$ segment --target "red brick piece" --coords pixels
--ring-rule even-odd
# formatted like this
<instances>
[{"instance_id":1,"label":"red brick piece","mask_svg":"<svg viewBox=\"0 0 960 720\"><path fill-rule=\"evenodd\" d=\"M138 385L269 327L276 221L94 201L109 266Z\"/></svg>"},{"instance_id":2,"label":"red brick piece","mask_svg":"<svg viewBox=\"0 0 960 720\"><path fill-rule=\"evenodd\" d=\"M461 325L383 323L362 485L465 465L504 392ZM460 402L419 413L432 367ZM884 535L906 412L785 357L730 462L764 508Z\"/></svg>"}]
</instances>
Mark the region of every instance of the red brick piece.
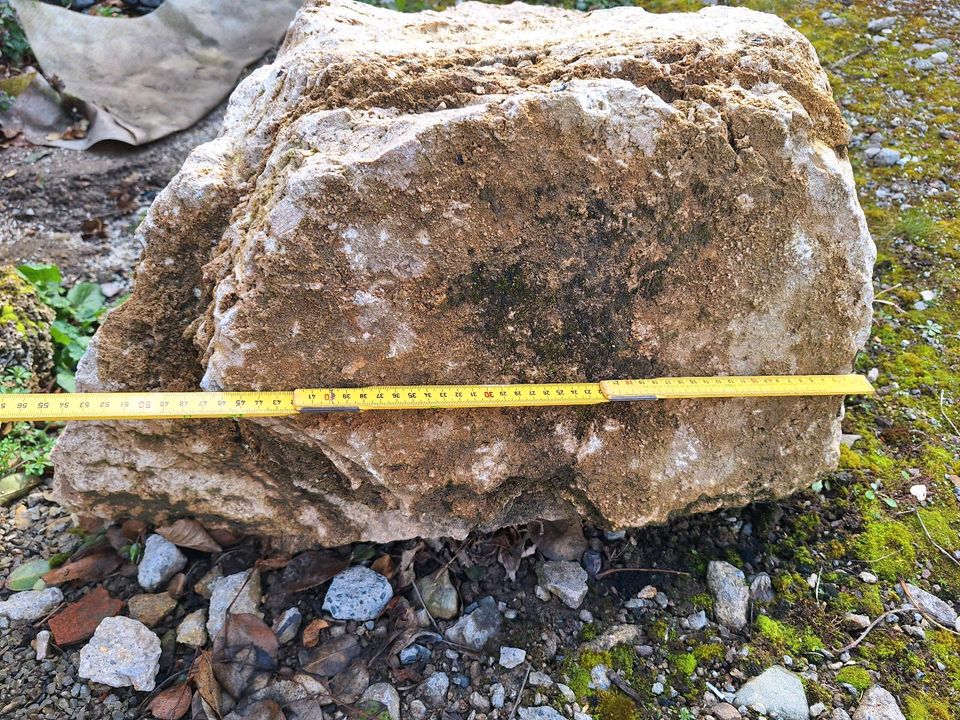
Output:
<instances>
[{"instance_id":1,"label":"red brick piece","mask_svg":"<svg viewBox=\"0 0 960 720\"><path fill-rule=\"evenodd\" d=\"M105 618L117 615L125 605L122 600L114 598L102 587L97 587L77 601L72 603L49 620L48 624L56 644L62 646L77 644L90 638L101 621Z\"/></svg>"}]
</instances>

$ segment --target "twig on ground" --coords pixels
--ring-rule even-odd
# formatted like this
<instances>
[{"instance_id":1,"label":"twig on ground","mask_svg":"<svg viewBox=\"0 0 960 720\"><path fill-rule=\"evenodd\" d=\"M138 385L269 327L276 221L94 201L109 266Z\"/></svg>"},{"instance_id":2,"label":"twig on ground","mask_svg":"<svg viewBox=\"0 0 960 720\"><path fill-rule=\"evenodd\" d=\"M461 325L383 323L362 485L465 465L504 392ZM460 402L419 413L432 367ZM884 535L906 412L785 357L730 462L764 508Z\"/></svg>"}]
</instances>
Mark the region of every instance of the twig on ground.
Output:
<instances>
[{"instance_id":1,"label":"twig on ground","mask_svg":"<svg viewBox=\"0 0 960 720\"><path fill-rule=\"evenodd\" d=\"M608 575L621 572L634 572L670 574L684 576L690 576L690 573L682 571L666 569L652 568L635 568L627 567L625 568L610 568L601 572L596 575L596 579L600 579Z\"/></svg>"},{"instance_id":2,"label":"twig on ground","mask_svg":"<svg viewBox=\"0 0 960 720\"><path fill-rule=\"evenodd\" d=\"M946 412L944 405L944 392L941 388L940 394L939 401L940 412L950 425L956 435L960 436L960 430L954 422L949 416Z\"/></svg>"},{"instance_id":3,"label":"twig on ground","mask_svg":"<svg viewBox=\"0 0 960 720\"><path fill-rule=\"evenodd\" d=\"M522 683L517 694L515 701L508 716L507 720L512 720L520 703L524 691L528 681L531 670L531 667L528 662L526 668L526 672Z\"/></svg>"},{"instance_id":4,"label":"twig on ground","mask_svg":"<svg viewBox=\"0 0 960 720\"><path fill-rule=\"evenodd\" d=\"M639 705L642 706L644 702L643 698L632 688L627 683L617 672L609 671L607 674L608 679L622 692Z\"/></svg>"},{"instance_id":5,"label":"twig on ground","mask_svg":"<svg viewBox=\"0 0 960 720\"><path fill-rule=\"evenodd\" d=\"M836 71L851 61L869 53L875 49L875 46L867 46L836 61L828 65L828 69Z\"/></svg>"},{"instance_id":6,"label":"twig on ground","mask_svg":"<svg viewBox=\"0 0 960 720\"><path fill-rule=\"evenodd\" d=\"M898 283L882 290L877 291L874 295L875 298L902 286L902 283Z\"/></svg>"},{"instance_id":7,"label":"twig on ground","mask_svg":"<svg viewBox=\"0 0 960 720\"><path fill-rule=\"evenodd\" d=\"M927 529L919 512L919 508L915 508L914 511L926 536L935 547L945 556L955 564L960 566L960 561L944 548L935 541Z\"/></svg>"},{"instance_id":8,"label":"twig on ground","mask_svg":"<svg viewBox=\"0 0 960 720\"><path fill-rule=\"evenodd\" d=\"M915 608L911 606L905 606L903 607L887 611L876 618L864 631L858 638L851 643L841 648L831 651L835 654L838 655L848 651L858 646L877 625L889 616L914 610Z\"/></svg>"},{"instance_id":9,"label":"twig on ground","mask_svg":"<svg viewBox=\"0 0 960 720\"><path fill-rule=\"evenodd\" d=\"M912 605L914 609L918 612L933 625L960 637L960 633L955 629L941 623L924 610L917 604L907 586L906 582L900 578L899 584L905 595Z\"/></svg>"},{"instance_id":10,"label":"twig on ground","mask_svg":"<svg viewBox=\"0 0 960 720\"><path fill-rule=\"evenodd\" d=\"M874 299L874 303L882 304L894 307L897 311L902 313L905 312L903 308L891 301L884 300L878 299Z\"/></svg>"}]
</instances>

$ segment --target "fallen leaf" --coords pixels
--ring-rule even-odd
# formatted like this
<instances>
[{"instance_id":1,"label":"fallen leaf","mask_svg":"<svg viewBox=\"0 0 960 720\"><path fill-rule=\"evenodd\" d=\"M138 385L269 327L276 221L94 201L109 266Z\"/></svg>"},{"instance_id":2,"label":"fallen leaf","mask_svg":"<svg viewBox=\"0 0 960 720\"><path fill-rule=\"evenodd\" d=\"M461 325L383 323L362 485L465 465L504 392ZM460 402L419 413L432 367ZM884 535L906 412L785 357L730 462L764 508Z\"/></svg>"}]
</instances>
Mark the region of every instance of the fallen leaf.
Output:
<instances>
[{"instance_id":1,"label":"fallen leaf","mask_svg":"<svg viewBox=\"0 0 960 720\"><path fill-rule=\"evenodd\" d=\"M107 539L110 545L118 552L130 546L131 542L125 534L120 526L114 525L107 529L106 534Z\"/></svg>"},{"instance_id":2,"label":"fallen leaf","mask_svg":"<svg viewBox=\"0 0 960 720\"><path fill-rule=\"evenodd\" d=\"M200 523L192 519L180 519L171 525L157 528L156 532L172 543L178 546L200 551L215 553L223 551L221 546L211 537Z\"/></svg>"},{"instance_id":3,"label":"fallen leaf","mask_svg":"<svg viewBox=\"0 0 960 720\"><path fill-rule=\"evenodd\" d=\"M329 580L349 566L351 561L328 552L318 551L308 551L298 555L288 563L281 575L280 584L288 592L299 592L312 588Z\"/></svg>"},{"instance_id":4,"label":"fallen leaf","mask_svg":"<svg viewBox=\"0 0 960 720\"><path fill-rule=\"evenodd\" d=\"M275 700L269 699L264 699L252 703L246 704L230 713L229 720L285 720L285 716L280 706Z\"/></svg>"},{"instance_id":5,"label":"fallen leaf","mask_svg":"<svg viewBox=\"0 0 960 720\"><path fill-rule=\"evenodd\" d=\"M189 672L189 679L193 683L198 695L214 712L219 719L222 714L222 704L220 687L213 671L212 652L208 650L198 655Z\"/></svg>"},{"instance_id":6,"label":"fallen leaf","mask_svg":"<svg viewBox=\"0 0 960 720\"><path fill-rule=\"evenodd\" d=\"M302 643L305 648L313 648L318 644L321 631L329 627L331 623L321 617L310 622L303 631L302 638Z\"/></svg>"},{"instance_id":7,"label":"fallen leaf","mask_svg":"<svg viewBox=\"0 0 960 720\"><path fill-rule=\"evenodd\" d=\"M186 589L186 575L181 572L174 575L168 583L166 590L169 595L174 598L178 598L182 597Z\"/></svg>"},{"instance_id":8,"label":"fallen leaf","mask_svg":"<svg viewBox=\"0 0 960 720\"><path fill-rule=\"evenodd\" d=\"M120 613L124 605L123 600L112 597L104 587L98 585L77 601L69 603L66 607L48 620L48 625L56 643L62 647L86 641L92 636L102 620Z\"/></svg>"},{"instance_id":9,"label":"fallen leaf","mask_svg":"<svg viewBox=\"0 0 960 720\"><path fill-rule=\"evenodd\" d=\"M115 571L121 565L122 560L111 548L109 552L99 552L86 556L62 566L45 574L42 579L49 585L59 585L74 581L90 582L103 579Z\"/></svg>"},{"instance_id":10,"label":"fallen leaf","mask_svg":"<svg viewBox=\"0 0 960 720\"><path fill-rule=\"evenodd\" d=\"M130 519L121 524L121 530L126 537L132 542L138 540L146 530L146 524L139 520Z\"/></svg>"},{"instance_id":11,"label":"fallen leaf","mask_svg":"<svg viewBox=\"0 0 960 720\"><path fill-rule=\"evenodd\" d=\"M101 218L91 218L82 222L80 228L81 236L84 239L99 238L104 238L107 236L105 224ZM63 134L64 139L74 139L67 137L67 133Z\"/></svg>"},{"instance_id":12,"label":"fallen leaf","mask_svg":"<svg viewBox=\"0 0 960 720\"><path fill-rule=\"evenodd\" d=\"M184 683L166 689L155 696L147 707L157 720L179 720L190 710L193 693L188 684Z\"/></svg>"},{"instance_id":13,"label":"fallen leaf","mask_svg":"<svg viewBox=\"0 0 960 720\"><path fill-rule=\"evenodd\" d=\"M6 586L9 590L14 591L30 590L40 581L41 577L50 571L50 566L47 560L43 559L34 559L17 567L9 576L6 581Z\"/></svg>"},{"instance_id":14,"label":"fallen leaf","mask_svg":"<svg viewBox=\"0 0 960 720\"><path fill-rule=\"evenodd\" d=\"M9 170L3 174L3 178L11 178L15 176L18 171L15 167L14 169Z\"/></svg>"},{"instance_id":15,"label":"fallen leaf","mask_svg":"<svg viewBox=\"0 0 960 720\"><path fill-rule=\"evenodd\" d=\"M275 634L257 615L242 613L228 615L222 632L214 639L213 671L222 688L235 699L239 699L250 686L257 685L263 676L272 676L277 667L277 657L279 649L279 643Z\"/></svg>"},{"instance_id":16,"label":"fallen leaf","mask_svg":"<svg viewBox=\"0 0 960 720\"><path fill-rule=\"evenodd\" d=\"M417 555L424 546L422 542L418 542L414 547L402 551L397 576L397 585L398 589L408 587L415 582L415 575L414 562Z\"/></svg>"},{"instance_id":17,"label":"fallen leaf","mask_svg":"<svg viewBox=\"0 0 960 720\"><path fill-rule=\"evenodd\" d=\"M307 672L320 677L329 678L343 672L360 653L361 649L355 635L341 635L329 639L317 648L309 657L303 668Z\"/></svg>"},{"instance_id":18,"label":"fallen leaf","mask_svg":"<svg viewBox=\"0 0 960 720\"><path fill-rule=\"evenodd\" d=\"M243 540L243 537L235 534L227 530L219 529L212 529L207 532L220 546L226 548L237 544Z\"/></svg>"},{"instance_id":19,"label":"fallen leaf","mask_svg":"<svg viewBox=\"0 0 960 720\"><path fill-rule=\"evenodd\" d=\"M37 476L26 475L25 473L13 473L0 479L0 506L5 506L27 495L32 489L40 484L41 478Z\"/></svg>"},{"instance_id":20,"label":"fallen leaf","mask_svg":"<svg viewBox=\"0 0 960 720\"><path fill-rule=\"evenodd\" d=\"M262 558L256 562L257 569L263 573L280 569L285 567L290 563L290 557L283 555L278 555L270 557Z\"/></svg>"},{"instance_id":21,"label":"fallen leaf","mask_svg":"<svg viewBox=\"0 0 960 720\"><path fill-rule=\"evenodd\" d=\"M351 716L355 720L390 720L391 717L388 709L382 702L372 699L362 699L353 706Z\"/></svg>"},{"instance_id":22,"label":"fallen leaf","mask_svg":"<svg viewBox=\"0 0 960 720\"><path fill-rule=\"evenodd\" d=\"M393 559L389 554L383 554L374 561L371 565L371 569L390 579L394 576L396 569Z\"/></svg>"}]
</instances>

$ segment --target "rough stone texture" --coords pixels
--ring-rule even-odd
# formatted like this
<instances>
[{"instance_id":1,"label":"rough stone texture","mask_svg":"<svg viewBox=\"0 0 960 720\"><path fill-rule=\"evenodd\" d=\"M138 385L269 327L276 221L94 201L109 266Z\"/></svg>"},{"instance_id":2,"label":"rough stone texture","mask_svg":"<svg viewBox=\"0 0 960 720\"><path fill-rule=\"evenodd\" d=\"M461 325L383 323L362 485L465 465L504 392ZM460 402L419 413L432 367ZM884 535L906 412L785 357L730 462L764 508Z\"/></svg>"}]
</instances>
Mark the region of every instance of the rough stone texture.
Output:
<instances>
[{"instance_id":1,"label":"rough stone texture","mask_svg":"<svg viewBox=\"0 0 960 720\"><path fill-rule=\"evenodd\" d=\"M741 630L747 623L747 618L750 596L749 589L742 571L726 561L710 561L707 570L707 584L715 598L714 613L719 623L733 630Z\"/></svg>"},{"instance_id":2,"label":"rough stone texture","mask_svg":"<svg viewBox=\"0 0 960 720\"><path fill-rule=\"evenodd\" d=\"M734 702L737 706L751 707L761 704L767 714L787 720L809 720L809 709L801 679L797 675L778 665L774 665L744 684L736 694Z\"/></svg>"},{"instance_id":3,"label":"rough stone texture","mask_svg":"<svg viewBox=\"0 0 960 720\"><path fill-rule=\"evenodd\" d=\"M155 534L148 537L145 542L143 556L138 567L138 582L145 590L154 591L166 584L174 575L185 567L188 560L178 547L160 535Z\"/></svg>"},{"instance_id":4,"label":"rough stone texture","mask_svg":"<svg viewBox=\"0 0 960 720\"><path fill-rule=\"evenodd\" d=\"M343 0L313 1L301 10L274 65L254 71L232 97L222 137L197 149L154 204L139 233L147 246L132 299L107 319L81 365L81 389L281 389L348 385L569 380L661 375L847 372L869 328L873 251L845 154L849 136L810 44L776 17L724 6L665 16L622 7L585 15L546 7L464 4L442 13L403 15ZM243 421L86 423L69 426L56 451L57 487L64 500L86 514L139 516L152 521L188 511L209 526L227 524L301 545L433 535L464 536L470 529L567 516L575 510L611 527L633 526L791 492L837 462L841 406L839 398L684 401L571 409L518 409L321 416Z\"/></svg>"},{"instance_id":5,"label":"rough stone texture","mask_svg":"<svg viewBox=\"0 0 960 720\"><path fill-rule=\"evenodd\" d=\"M892 694L884 688L878 685L874 685L867 689L863 695L853 716L853 720L904 720L904 716Z\"/></svg>"},{"instance_id":6,"label":"rough stone texture","mask_svg":"<svg viewBox=\"0 0 960 720\"><path fill-rule=\"evenodd\" d=\"M46 615L63 601L63 595L59 588L54 587L36 591L31 590L14 593L5 600L0 602L0 616L15 621L34 621Z\"/></svg>"},{"instance_id":7,"label":"rough stone texture","mask_svg":"<svg viewBox=\"0 0 960 720\"><path fill-rule=\"evenodd\" d=\"M143 624L130 618L120 616L106 618L101 622L89 643L80 650L79 677L114 687L132 686L135 690L147 692L154 690L161 652L160 639Z\"/></svg>"},{"instance_id":8,"label":"rough stone texture","mask_svg":"<svg viewBox=\"0 0 960 720\"><path fill-rule=\"evenodd\" d=\"M249 570L216 579L211 586L211 595L206 628L210 639L216 639L223 628L228 614L252 614L262 618L264 614L258 611L262 595L259 570Z\"/></svg>"},{"instance_id":9,"label":"rough stone texture","mask_svg":"<svg viewBox=\"0 0 960 720\"><path fill-rule=\"evenodd\" d=\"M957 622L958 616L952 605L923 589L907 582L907 588L912 599L922 611L947 628L953 629Z\"/></svg>"},{"instance_id":10,"label":"rough stone texture","mask_svg":"<svg viewBox=\"0 0 960 720\"><path fill-rule=\"evenodd\" d=\"M393 590L389 581L385 576L367 567L358 565L348 568L334 577L324 597L323 609L336 619L364 621L376 619L393 596Z\"/></svg>"},{"instance_id":11,"label":"rough stone texture","mask_svg":"<svg viewBox=\"0 0 960 720\"><path fill-rule=\"evenodd\" d=\"M587 581L588 576L585 570L577 563L565 561L547 561L538 566L536 572L541 585L570 608L575 609L579 608L585 598L588 591Z\"/></svg>"}]
</instances>

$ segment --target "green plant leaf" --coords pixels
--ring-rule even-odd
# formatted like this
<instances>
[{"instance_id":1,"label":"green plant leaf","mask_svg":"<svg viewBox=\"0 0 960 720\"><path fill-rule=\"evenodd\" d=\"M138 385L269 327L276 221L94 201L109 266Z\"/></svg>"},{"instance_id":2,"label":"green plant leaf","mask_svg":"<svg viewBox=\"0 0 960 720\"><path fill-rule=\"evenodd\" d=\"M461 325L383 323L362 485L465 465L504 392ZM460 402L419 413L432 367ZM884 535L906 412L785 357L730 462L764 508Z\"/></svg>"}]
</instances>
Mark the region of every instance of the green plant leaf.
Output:
<instances>
[{"instance_id":1,"label":"green plant leaf","mask_svg":"<svg viewBox=\"0 0 960 720\"><path fill-rule=\"evenodd\" d=\"M75 373L67 369L58 369L56 376L56 382L58 386L66 392L71 393L76 392L75 377Z\"/></svg>"},{"instance_id":2,"label":"green plant leaf","mask_svg":"<svg viewBox=\"0 0 960 720\"><path fill-rule=\"evenodd\" d=\"M105 308L105 297L97 283L81 282L73 286L67 293L66 298L70 302L73 313L77 320L85 324L89 324L98 318Z\"/></svg>"},{"instance_id":3,"label":"green plant leaf","mask_svg":"<svg viewBox=\"0 0 960 720\"><path fill-rule=\"evenodd\" d=\"M876 496L874 490L870 489L865 492L865 497L870 500L874 500Z\"/></svg>"},{"instance_id":4,"label":"green plant leaf","mask_svg":"<svg viewBox=\"0 0 960 720\"><path fill-rule=\"evenodd\" d=\"M17 267L18 272L27 280L34 284L59 284L62 280L62 276L59 269L56 265L44 264L23 264Z\"/></svg>"},{"instance_id":5,"label":"green plant leaf","mask_svg":"<svg viewBox=\"0 0 960 720\"><path fill-rule=\"evenodd\" d=\"M9 576L6 582L6 586L13 591L20 591L33 589L42 576L49 572L50 568L49 563L43 559L34 559L23 564L16 568Z\"/></svg>"}]
</instances>

